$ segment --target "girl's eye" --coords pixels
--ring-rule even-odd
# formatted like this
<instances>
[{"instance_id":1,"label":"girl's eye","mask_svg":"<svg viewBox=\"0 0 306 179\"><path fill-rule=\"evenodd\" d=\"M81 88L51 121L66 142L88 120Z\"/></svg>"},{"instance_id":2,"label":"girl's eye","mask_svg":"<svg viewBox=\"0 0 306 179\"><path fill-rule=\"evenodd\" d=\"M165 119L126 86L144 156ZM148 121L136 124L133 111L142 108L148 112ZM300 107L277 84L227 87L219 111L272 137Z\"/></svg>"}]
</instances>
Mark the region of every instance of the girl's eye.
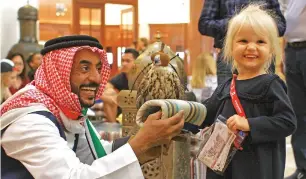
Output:
<instances>
[{"instance_id":1,"label":"girl's eye","mask_svg":"<svg viewBox=\"0 0 306 179\"><path fill-rule=\"evenodd\" d=\"M247 43L247 40L243 39L238 41L242 43Z\"/></svg>"},{"instance_id":2,"label":"girl's eye","mask_svg":"<svg viewBox=\"0 0 306 179\"><path fill-rule=\"evenodd\" d=\"M258 43L261 44L265 43L266 42L262 40L258 40Z\"/></svg>"}]
</instances>

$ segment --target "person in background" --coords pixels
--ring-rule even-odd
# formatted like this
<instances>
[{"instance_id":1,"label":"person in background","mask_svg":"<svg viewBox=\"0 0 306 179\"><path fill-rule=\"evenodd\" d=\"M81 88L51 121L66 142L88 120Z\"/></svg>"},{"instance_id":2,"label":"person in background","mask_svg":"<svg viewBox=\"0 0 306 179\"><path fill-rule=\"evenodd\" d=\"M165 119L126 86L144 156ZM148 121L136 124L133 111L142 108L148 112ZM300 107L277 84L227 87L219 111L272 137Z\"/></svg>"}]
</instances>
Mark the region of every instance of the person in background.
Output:
<instances>
[{"instance_id":1,"label":"person in background","mask_svg":"<svg viewBox=\"0 0 306 179\"><path fill-rule=\"evenodd\" d=\"M41 64L42 62L42 55L39 53L34 53L32 54L28 57L27 62L30 68L30 71L28 73L28 77L30 81L34 80L34 76L36 71Z\"/></svg>"},{"instance_id":2,"label":"person in background","mask_svg":"<svg viewBox=\"0 0 306 179\"><path fill-rule=\"evenodd\" d=\"M13 85L15 83L17 74L14 70L14 63L10 60L6 59L2 59L0 60L1 66L1 77L0 82L1 80L0 104L1 104L11 96L11 92L9 91L9 87Z\"/></svg>"},{"instance_id":3,"label":"person in background","mask_svg":"<svg viewBox=\"0 0 306 179\"><path fill-rule=\"evenodd\" d=\"M26 86L29 82L28 78L27 77L26 72L25 61L23 55L19 53L13 53L6 58L9 59L14 62L15 67L14 67L17 73L17 77L16 81L9 89L11 93L11 94L15 94L17 91Z\"/></svg>"},{"instance_id":4,"label":"person in background","mask_svg":"<svg viewBox=\"0 0 306 179\"><path fill-rule=\"evenodd\" d=\"M127 47L133 49L137 49L137 45L138 41L134 40L136 41L133 41L131 45Z\"/></svg>"},{"instance_id":5,"label":"person in background","mask_svg":"<svg viewBox=\"0 0 306 179\"><path fill-rule=\"evenodd\" d=\"M144 52L147 48L149 44L149 40L148 39L143 37L144 38L140 38L137 43L137 49L139 53L140 54Z\"/></svg>"},{"instance_id":6,"label":"person in background","mask_svg":"<svg viewBox=\"0 0 306 179\"><path fill-rule=\"evenodd\" d=\"M297 170L290 176L285 179L306 179L306 110L305 106L306 102L306 0L281 0L284 1L280 4L283 4L285 17L287 21L287 29L284 37L286 41L285 54L285 72L286 80L288 88L288 95L293 107L295 113L297 118L297 129L291 138L291 142L295 159Z\"/></svg>"},{"instance_id":7,"label":"person in background","mask_svg":"<svg viewBox=\"0 0 306 179\"><path fill-rule=\"evenodd\" d=\"M276 16L278 31L280 37L284 35L286 27L286 22L284 17L280 10L280 6L279 5L278 0L205 0L201 14L198 24L198 29L201 34L209 36L214 38L214 46L219 52L217 60L217 72L218 84L222 84L225 81L232 76L231 65L224 62L223 60L222 51L223 43L226 32L229 19L238 12L242 8L246 6L250 3L262 2L265 3L265 8L273 12ZM272 63L270 71L274 72L274 63Z\"/></svg>"},{"instance_id":8,"label":"person in background","mask_svg":"<svg viewBox=\"0 0 306 179\"><path fill-rule=\"evenodd\" d=\"M120 73L111 79L106 85L104 93L101 98L103 102L103 109L108 122L116 122L116 117L121 113L121 109L118 106L117 101L117 97L118 93L122 90L129 90L127 74L134 66L134 62L140 54L134 49L129 48L127 49L126 49L122 56L122 66L120 70Z\"/></svg>"},{"instance_id":9,"label":"person in background","mask_svg":"<svg viewBox=\"0 0 306 179\"><path fill-rule=\"evenodd\" d=\"M217 86L216 66L216 62L213 57L210 53L202 53L197 57L195 62L193 66L191 80L189 87L189 88L196 96L197 101L200 102L205 100L210 97L212 93L213 93Z\"/></svg>"}]
</instances>

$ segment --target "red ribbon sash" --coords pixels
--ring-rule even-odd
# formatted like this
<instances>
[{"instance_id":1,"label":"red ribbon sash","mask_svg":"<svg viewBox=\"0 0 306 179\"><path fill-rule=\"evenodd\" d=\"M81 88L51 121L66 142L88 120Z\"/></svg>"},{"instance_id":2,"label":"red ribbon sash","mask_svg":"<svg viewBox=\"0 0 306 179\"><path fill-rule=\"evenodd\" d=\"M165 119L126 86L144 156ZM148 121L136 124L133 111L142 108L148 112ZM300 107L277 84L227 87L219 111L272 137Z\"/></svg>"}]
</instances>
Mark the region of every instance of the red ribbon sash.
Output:
<instances>
[{"instance_id":1,"label":"red ribbon sash","mask_svg":"<svg viewBox=\"0 0 306 179\"><path fill-rule=\"evenodd\" d=\"M246 116L243 108L237 95L236 90L235 82L237 78L237 76L238 75L234 74L231 83L230 90L230 94L232 102L233 105L238 115L242 117L246 118ZM241 144L243 140L247 135L248 134L241 131L240 130L237 134L236 138L234 142L234 145L237 149L242 150Z\"/></svg>"}]
</instances>

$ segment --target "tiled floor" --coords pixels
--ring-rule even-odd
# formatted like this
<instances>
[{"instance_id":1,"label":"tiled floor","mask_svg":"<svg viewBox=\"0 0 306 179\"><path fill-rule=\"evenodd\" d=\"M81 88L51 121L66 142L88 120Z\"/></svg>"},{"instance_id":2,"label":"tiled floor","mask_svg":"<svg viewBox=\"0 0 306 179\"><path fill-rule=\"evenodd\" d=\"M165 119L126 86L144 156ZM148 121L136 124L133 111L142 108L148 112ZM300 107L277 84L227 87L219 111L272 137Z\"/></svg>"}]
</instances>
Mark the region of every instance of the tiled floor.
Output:
<instances>
[{"instance_id":1,"label":"tiled floor","mask_svg":"<svg viewBox=\"0 0 306 179\"><path fill-rule=\"evenodd\" d=\"M285 176L291 175L295 170L296 168L293 154L290 140L292 139L289 136L286 140L286 161Z\"/></svg>"}]
</instances>

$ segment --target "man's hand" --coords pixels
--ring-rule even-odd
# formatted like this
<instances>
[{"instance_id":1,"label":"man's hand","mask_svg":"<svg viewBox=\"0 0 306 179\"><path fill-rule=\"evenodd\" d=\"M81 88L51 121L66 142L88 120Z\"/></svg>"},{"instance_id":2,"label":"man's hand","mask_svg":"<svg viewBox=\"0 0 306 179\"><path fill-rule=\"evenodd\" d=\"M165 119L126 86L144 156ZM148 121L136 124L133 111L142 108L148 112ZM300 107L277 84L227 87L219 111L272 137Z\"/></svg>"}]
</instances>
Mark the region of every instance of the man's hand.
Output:
<instances>
[{"instance_id":1,"label":"man's hand","mask_svg":"<svg viewBox=\"0 0 306 179\"><path fill-rule=\"evenodd\" d=\"M161 112L159 112L149 115L143 126L139 131L129 142L131 146L137 157L140 157L141 154L147 150L155 146L157 146L163 144L168 144L173 137L178 135L183 127L184 125L184 115L183 111L180 111L180 112L170 118L162 120L158 120L161 118Z\"/></svg>"},{"instance_id":2,"label":"man's hand","mask_svg":"<svg viewBox=\"0 0 306 179\"><path fill-rule=\"evenodd\" d=\"M105 102L110 104L111 105L118 105L117 102L117 97L119 92L114 88L112 84L108 83L107 84L104 91L102 97L101 95L101 99Z\"/></svg>"},{"instance_id":3,"label":"man's hand","mask_svg":"<svg viewBox=\"0 0 306 179\"><path fill-rule=\"evenodd\" d=\"M247 119L238 115L234 115L232 116L228 119L226 123L229 129L234 132L236 133L238 131L250 131L250 127Z\"/></svg>"},{"instance_id":4,"label":"man's hand","mask_svg":"<svg viewBox=\"0 0 306 179\"><path fill-rule=\"evenodd\" d=\"M102 96L100 97L103 102L103 111L105 115L108 122L116 122L117 110L118 105L117 100L118 93L117 91L111 83L107 83L107 84L104 91Z\"/></svg>"}]
</instances>

